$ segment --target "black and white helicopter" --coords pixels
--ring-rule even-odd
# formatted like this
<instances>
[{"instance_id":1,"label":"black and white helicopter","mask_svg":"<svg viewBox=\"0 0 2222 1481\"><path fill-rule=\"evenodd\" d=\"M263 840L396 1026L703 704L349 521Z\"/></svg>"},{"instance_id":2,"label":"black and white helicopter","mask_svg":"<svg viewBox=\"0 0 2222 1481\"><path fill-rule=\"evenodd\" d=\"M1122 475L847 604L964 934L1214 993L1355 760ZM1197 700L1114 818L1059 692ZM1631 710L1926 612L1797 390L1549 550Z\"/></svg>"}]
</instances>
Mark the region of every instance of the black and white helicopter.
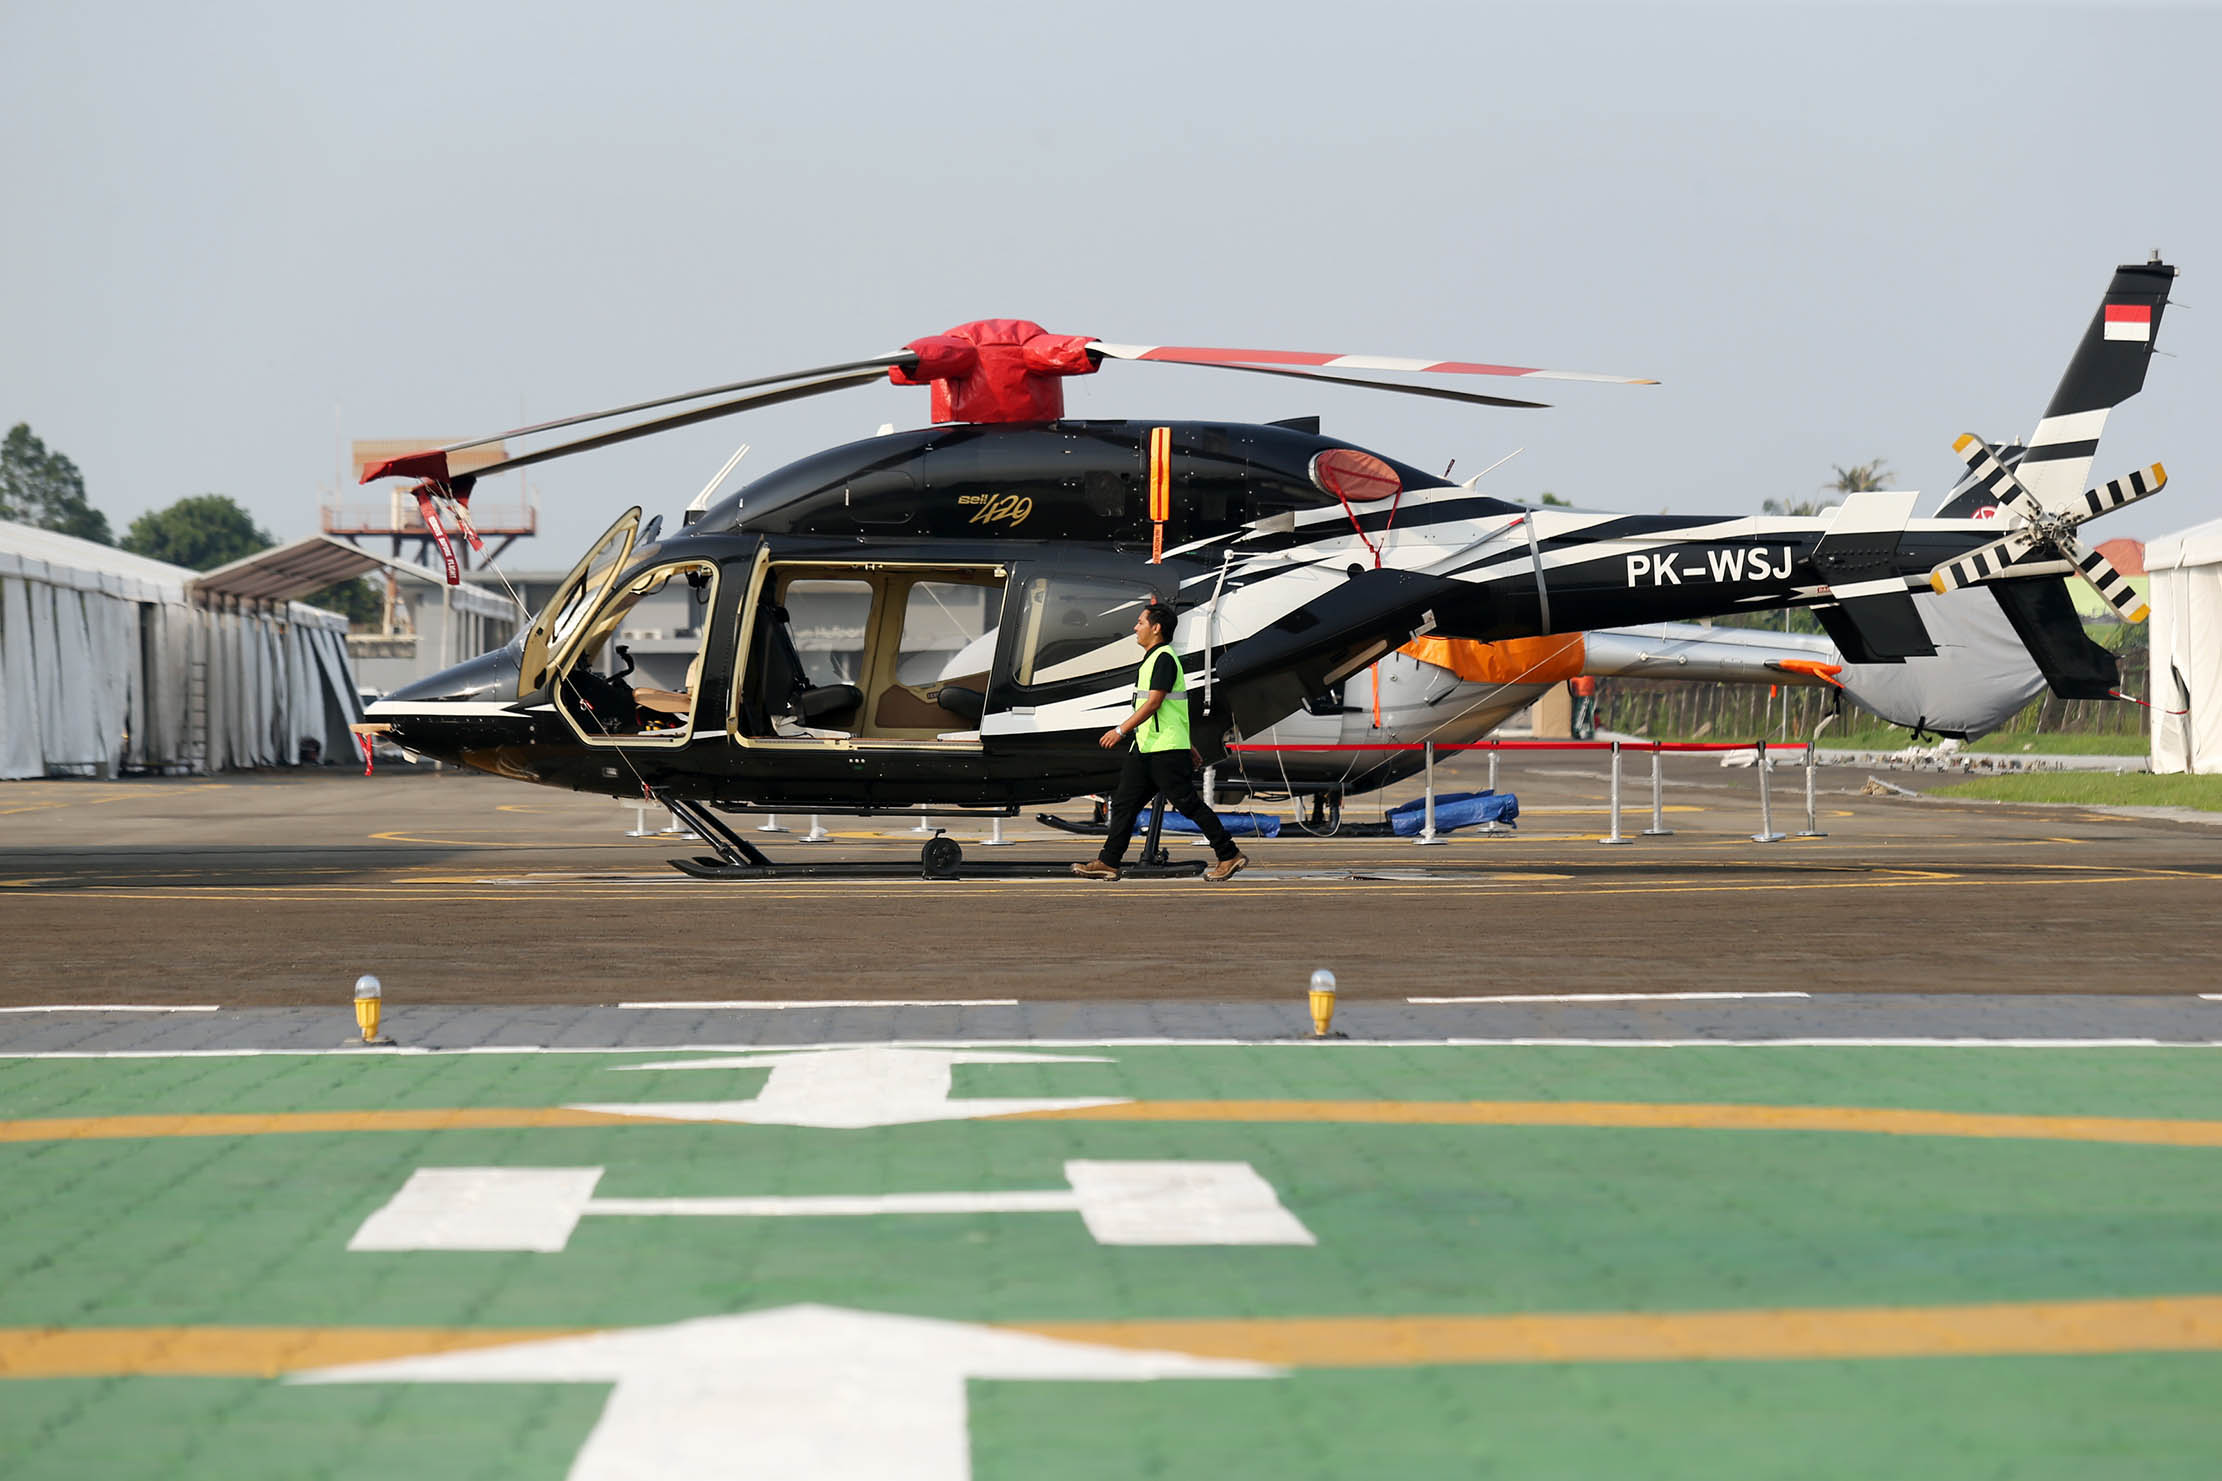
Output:
<instances>
[{"instance_id":1,"label":"black and white helicopter","mask_svg":"<svg viewBox=\"0 0 2222 1481\"><path fill-rule=\"evenodd\" d=\"M1421 766L1418 744L1452 745L1480 740L1558 683L1576 676L1829 688L1845 702L1915 734L1971 740L1996 730L2046 689L2064 698L2125 700L2116 655L2085 635L2062 576L2014 589L1995 585L1916 591L1913 602L1937 652L1884 662L1858 660L1856 639L1664 621L1493 644L1429 638L1412 642L1248 740L1255 745L1218 770L1219 797L1288 793L1313 797L1316 823L1336 818L1340 799L1399 781ZM2168 279L2166 269L2146 264L2118 269L2074 352L2034 434L1997 452L2032 487L2071 493L2084 487L2109 412L2142 389ZM1974 442L1968 445L1974 467L1934 505L1939 518L2018 521ZM2115 602L2126 616L2139 616L2134 598ZM2150 320L2133 316L2155 292Z\"/></svg>"},{"instance_id":2,"label":"black and white helicopter","mask_svg":"<svg viewBox=\"0 0 2222 1481\"><path fill-rule=\"evenodd\" d=\"M1320 433L1316 424L1066 420L1061 381L1112 360L1209 365L1506 407L1541 403L1373 379L1382 372L1645 384L1628 378L1470 362L1117 344L989 319L878 356L730 384L497 434L505 440L686 403L708 403L452 475L447 457L492 437L372 464L363 479L406 475L436 537L443 508L469 538L468 496L478 477L876 379L932 387L933 425L831 448L746 483L665 539L630 508L601 536L509 645L389 694L365 720L405 749L524 781L661 801L712 844L717 861L675 861L700 876L756 875L771 861L714 815L714 809L1011 811L1109 788L1118 761L1096 739L1131 707L1134 611L1152 598L1176 605L1195 737L1207 762L1223 755L1229 736L1260 733L1415 637L1493 641L1788 606L1810 606L1855 662L1894 662L1935 654L1914 593L1988 585L2021 629L2050 630L2045 594L2077 571L2121 606L2127 585L2073 537L2077 524L2160 488L2158 466L2082 491L2094 430L2085 411L2050 413L2013 469L1977 441L1969 455L2005 519L1913 519L1914 494L1856 494L1821 518L1601 514L1517 506ZM604 668L635 605L679 582L692 594L698 647L676 687L645 689ZM2157 262L2120 269L2100 314L2096 354L2140 382L2175 269ZM846 681L805 669L788 598L831 585L866 597L861 655ZM954 654L917 636L966 610L978 631ZM939 837L926 850L929 873L954 870L957 846Z\"/></svg>"}]
</instances>

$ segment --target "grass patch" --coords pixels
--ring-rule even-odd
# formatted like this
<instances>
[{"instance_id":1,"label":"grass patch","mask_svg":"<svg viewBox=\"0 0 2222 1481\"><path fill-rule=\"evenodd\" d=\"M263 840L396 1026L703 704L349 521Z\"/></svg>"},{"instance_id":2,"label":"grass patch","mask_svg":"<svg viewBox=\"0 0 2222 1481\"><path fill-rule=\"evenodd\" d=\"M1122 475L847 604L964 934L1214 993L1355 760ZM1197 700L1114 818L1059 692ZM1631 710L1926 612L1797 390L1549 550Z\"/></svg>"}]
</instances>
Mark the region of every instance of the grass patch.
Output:
<instances>
[{"instance_id":1,"label":"grass patch","mask_svg":"<svg viewBox=\"0 0 2222 1481\"><path fill-rule=\"evenodd\" d=\"M2149 737L2141 733L2066 733L1998 732L1961 746L1963 752L1991 754L2144 756L2149 749ZM1911 743L1903 729L1874 732L1855 732L1839 739L1824 731L1821 741L1823 747L1901 749Z\"/></svg>"},{"instance_id":2,"label":"grass patch","mask_svg":"<svg viewBox=\"0 0 2222 1481\"><path fill-rule=\"evenodd\" d=\"M1999 732L1960 746L1963 752L1989 754L2144 756L2149 750L2149 738L2143 733ZM1901 728L1872 728L1844 731L1831 727L1818 738L1823 750L1858 750L1899 751L1916 744L1908 730ZM1704 739L1713 741L1749 743L1751 737L1734 733L1708 733L1705 737L1663 736L1666 740ZM1790 736L1789 744L1803 743L1803 734ZM1917 744L1927 747L1937 744L1933 738L1926 738ZM1778 743L1779 736L1770 736L1770 744Z\"/></svg>"},{"instance_id":3,"label":"grass patch","mask_svg":"<svg viewBox=\"0 0 2222 1481\"><path fill-rule=\"evenodd\" d=\"M1930 789L1931 795L1989 800L2115 806L2168 806L2222 812L2222 775L2170 775L2056 772L1978 778Z\"/></svg>"}]
</instances>

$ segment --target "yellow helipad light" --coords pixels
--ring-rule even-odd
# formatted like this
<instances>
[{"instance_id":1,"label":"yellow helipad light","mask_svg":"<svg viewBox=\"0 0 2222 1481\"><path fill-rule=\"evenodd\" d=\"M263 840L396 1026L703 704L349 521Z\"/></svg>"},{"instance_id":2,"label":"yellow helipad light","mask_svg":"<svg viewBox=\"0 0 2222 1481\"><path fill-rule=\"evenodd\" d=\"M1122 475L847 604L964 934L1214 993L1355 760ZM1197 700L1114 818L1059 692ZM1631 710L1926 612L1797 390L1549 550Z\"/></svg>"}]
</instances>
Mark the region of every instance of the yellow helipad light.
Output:
<instances>
[{"instance_id":1,"label":"yellow helipad light","mask_svg":"<svg viewBox=\"0 0 2222 1481\"><path fill-rule=\"evenodd\" d=\"M382 1011L382 985L375 975L365 974L357 979L354 988L354 1003L361 1044L377 1046L392 1045L393 1039L380 1037L378 1030Z\"/></svg>"},{"instance_id":2,"label":"yellow helipad light","mask_svg":"<svg viewBox=\"0 0 2222 1481\"><path fill-rule=\"evenodd\" d=\"M1332 971L1320 968L1311 975L1309 990L1309 1006L1316 1037L1325 1037L1329 1034L1336 1003L1336 978Z\"/></svg>"}]
</instances>

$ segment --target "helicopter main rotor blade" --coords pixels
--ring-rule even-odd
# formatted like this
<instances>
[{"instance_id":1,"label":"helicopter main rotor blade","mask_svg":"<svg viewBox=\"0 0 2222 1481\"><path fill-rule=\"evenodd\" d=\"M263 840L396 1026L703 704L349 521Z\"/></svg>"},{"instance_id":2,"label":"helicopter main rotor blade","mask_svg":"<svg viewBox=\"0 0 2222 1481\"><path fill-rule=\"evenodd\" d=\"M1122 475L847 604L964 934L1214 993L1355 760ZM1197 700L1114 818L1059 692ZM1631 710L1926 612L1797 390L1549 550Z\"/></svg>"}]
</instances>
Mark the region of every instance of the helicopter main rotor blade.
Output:
<instances>
[{"instance_id":1,"label":"helicopter main rotor blade","mask_svg":"<svg viewBox=\"0 0 2222 1481\"><path fill-rule=\"evenodd\" d=\"M465 450L511 438L533 434L728 393L863 370L881 371L896 365L916 363L917 355L908 350L876 357L730 383L522 427L484 437L448 444L436 450L445 453Z\"/></svg>"},{"instance_id":2,"label":"helicopter main rotor blade","mask_svg":"<svg viewBox=\"0 0 2222 1481\"><path fill-rule=\"evenodd\" d=\"M1211 368L1270 375L1310 381L1320 381L1503 408L1528 409L1548 409L1550 404L1455 391L1442 388L1394 383L1328 373L1229 363L1216 365Z\"/></svg>"},{"instance_id":3,"label":"helicopter main rotor blade","mask_svg":"<svg viewBox=\"0 0 2222 1481\"><path fill-rule=\"evenodd\" d=\"M1316 369L1444 374L1466 374L1640 385L1660 384L1652 379L1482 363L1363 355L1183 346L1135 346L1093 341L1086 347L1091 354L1114 359L1240 368L1265 366L1310 367Z\"/></svg>"},{"instance_id":4,"label":"helicopter main rotor blade","mask_svg":"<svg viewBox=\"0 0 2222 1481\"><path fill-rule=\"evenodd\" d=\"M754 408L801 399L877 380L885 371L884 363L797 385L787 386L657 419L526 454L474 470L467 476L474 479L701 423Z\"/></svg>"}]
</instances>

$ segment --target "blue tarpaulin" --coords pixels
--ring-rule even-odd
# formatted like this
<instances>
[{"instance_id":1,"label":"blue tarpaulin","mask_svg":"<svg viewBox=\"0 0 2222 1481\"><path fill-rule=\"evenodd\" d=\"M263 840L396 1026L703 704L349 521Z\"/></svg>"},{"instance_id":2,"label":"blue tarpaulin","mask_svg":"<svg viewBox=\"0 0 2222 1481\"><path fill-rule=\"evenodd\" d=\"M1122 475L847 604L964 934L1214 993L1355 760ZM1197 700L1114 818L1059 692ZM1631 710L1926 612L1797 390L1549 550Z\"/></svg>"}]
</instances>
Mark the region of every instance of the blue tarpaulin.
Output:
<instances>
[{"instance_id":1,"label":"blue tarpaulin","mask_svg":"<svg viewBox=\"0 0 2222 1481\"><path fill-rule=\"evenodd\" d=\"M1518 814L1518 802L1514 794L1484 791L1476 793L1438 794L1435 803L1435 830L1440 833L1488 822L1513 824ZM1423 797L1388 809L1387 818L1397 836L1414 836L1422 832L1425 824L1425 801Z\"/></svg>"},{"instance_id":2,"label":"blue tarpaulin","mask_svg":"<svg viewBox=\"0 0 2222 1481\"><path fill-rule=\"evenodd\" d=\"M1218 815L1230 835L1275 838L1281 832L1282 820L1275 814L1229 811L1221 811ZM1167 809L1162 831L1172 833L1195 834L1200 832L1196 825L1176 810ZM1153 810L1145 809L1136 825L1137 834L1145 836L1150 824Z\"/></svg>"}]
</instances>

